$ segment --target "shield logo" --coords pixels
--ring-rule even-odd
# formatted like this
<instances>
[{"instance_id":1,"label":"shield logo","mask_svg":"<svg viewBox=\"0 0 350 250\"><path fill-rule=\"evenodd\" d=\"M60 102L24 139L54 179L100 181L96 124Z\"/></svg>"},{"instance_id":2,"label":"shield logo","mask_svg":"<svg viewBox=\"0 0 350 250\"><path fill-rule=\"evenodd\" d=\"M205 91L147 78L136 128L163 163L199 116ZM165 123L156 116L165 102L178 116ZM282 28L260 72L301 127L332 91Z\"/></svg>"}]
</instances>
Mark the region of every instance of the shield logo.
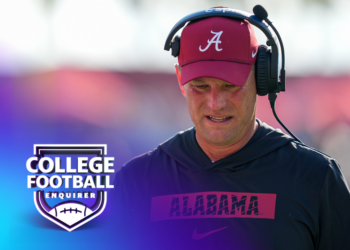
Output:
<instances>
[{"instance_id":1,"label":"shield logo","mask_svg":"<svg viewBox=\"0 0 350 250\"><path fill-rule=\"evenodd\" d=\"M107 145L99 144L34 144L34 157L28 158L26 166L28 171L35 175L28 175L28 188L40 188L33 192L35 206L41 215L66 230L70 232L74 230L100 215L105 209L107 202L107 190L115 187L111 183L111 177L114 172L113 165L114 157L107 157Z\"/></svg>"}]
</instances>

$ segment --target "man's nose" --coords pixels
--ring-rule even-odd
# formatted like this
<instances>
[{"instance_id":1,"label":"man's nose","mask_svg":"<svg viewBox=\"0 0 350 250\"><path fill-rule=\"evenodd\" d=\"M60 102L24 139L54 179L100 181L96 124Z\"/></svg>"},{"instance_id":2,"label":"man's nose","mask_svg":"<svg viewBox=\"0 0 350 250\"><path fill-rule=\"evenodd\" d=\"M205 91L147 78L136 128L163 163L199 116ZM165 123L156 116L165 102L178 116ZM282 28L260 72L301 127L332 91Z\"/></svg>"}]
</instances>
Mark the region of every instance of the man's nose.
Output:
<instances>
[{"instance_id":1,"label":"man's nose","mask_svg":"<svg viewBox=\"0 0 350 250\"><path fill-rule=\"evenodd\" d=\"M210 92L209 92L207 104L211 110L220 110L226 106L226 99L224 93L225 92L219 89L221 88L214 87L212 88L211 88Z\"/></svg>"}]
</instances>

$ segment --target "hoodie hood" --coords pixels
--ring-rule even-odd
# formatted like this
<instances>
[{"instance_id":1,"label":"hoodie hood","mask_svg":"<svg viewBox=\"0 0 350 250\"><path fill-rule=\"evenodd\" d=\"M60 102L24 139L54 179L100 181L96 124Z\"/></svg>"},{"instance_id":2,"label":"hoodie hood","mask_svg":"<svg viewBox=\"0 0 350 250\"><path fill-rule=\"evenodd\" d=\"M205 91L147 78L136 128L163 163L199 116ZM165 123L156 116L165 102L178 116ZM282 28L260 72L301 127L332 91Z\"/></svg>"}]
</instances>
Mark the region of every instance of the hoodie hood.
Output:
<instances>
[{"instance_id":1,"label":"hoodie hood","mask_svg":"<svg viewBox=\"0 0 350 250\"><path fill-rule=\"evenodd\" d=\"M243 167L244 164L261 157L277 149L294 140L294 139L284 133L279 129L275 129L257 119L259 125L258 129L248 143L240 150L226 157L215 162L212 162L208 156L204 152L199 145L195 136L195 128L193 127L185 131L180 132L159 146L163 151L176 161L193 172L195 172L209 169L222 170L234 170Z\"/></svg>"}]
</instances>

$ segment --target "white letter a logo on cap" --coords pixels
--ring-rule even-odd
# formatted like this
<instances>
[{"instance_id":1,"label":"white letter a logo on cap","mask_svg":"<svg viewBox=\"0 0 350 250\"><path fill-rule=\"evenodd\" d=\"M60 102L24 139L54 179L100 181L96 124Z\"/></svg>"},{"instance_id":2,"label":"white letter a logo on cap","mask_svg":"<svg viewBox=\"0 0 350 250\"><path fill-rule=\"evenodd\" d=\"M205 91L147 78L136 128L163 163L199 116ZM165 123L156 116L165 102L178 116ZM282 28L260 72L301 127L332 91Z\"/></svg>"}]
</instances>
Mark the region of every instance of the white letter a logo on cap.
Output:
<instances>
[{"instance_id":1,"label":"white letter a logo on cap","mask_svg":"<svg viewBox=\"0 0 350 250\"><path fill-rule=\"evenodd\" d=\"M215 47L216 51L221 51L222 49L223 48L219 49L218 44L222 42L219 40L221 35L223 32L224 31L216 32L211 31L212 34L216 34L215 35L210 41L208 39L208 44L206 48L205 49L201 49L201 45L199 48L200 51L203 52L207 50L213 42L214 44L215 42Z\"/></svg>"}]
</instances>

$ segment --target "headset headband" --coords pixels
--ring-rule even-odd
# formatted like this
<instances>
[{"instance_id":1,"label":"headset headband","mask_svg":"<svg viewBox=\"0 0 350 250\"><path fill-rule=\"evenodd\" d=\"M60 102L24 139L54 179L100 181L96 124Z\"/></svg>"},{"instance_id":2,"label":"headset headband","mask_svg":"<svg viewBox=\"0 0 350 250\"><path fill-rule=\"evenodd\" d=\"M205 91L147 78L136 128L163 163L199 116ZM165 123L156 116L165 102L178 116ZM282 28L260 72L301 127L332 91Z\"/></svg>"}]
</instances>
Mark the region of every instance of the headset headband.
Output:
<instances>
[{"instance_id":1,"label":"headset headband","mask_svg":"<svg viewBox=\"0 0 350 250\"><path fill-rule=\"evenodd\" d=\"M265 34L269 41L268 44L270 46L276 45L276 41L275 38L266 24L261 20L257 17L251 13L239 10L227 8L214 8L205 10L195 12L186 16L176 23L170 32L167 38L165 43L164 50L169 51L171 47L171 41L176 32L184 26L187 22L192 21L196 21L202 19L211 17L218 16L237 19L246 19L252 24L257 27Z\"/></svg>"}]
</instances>

